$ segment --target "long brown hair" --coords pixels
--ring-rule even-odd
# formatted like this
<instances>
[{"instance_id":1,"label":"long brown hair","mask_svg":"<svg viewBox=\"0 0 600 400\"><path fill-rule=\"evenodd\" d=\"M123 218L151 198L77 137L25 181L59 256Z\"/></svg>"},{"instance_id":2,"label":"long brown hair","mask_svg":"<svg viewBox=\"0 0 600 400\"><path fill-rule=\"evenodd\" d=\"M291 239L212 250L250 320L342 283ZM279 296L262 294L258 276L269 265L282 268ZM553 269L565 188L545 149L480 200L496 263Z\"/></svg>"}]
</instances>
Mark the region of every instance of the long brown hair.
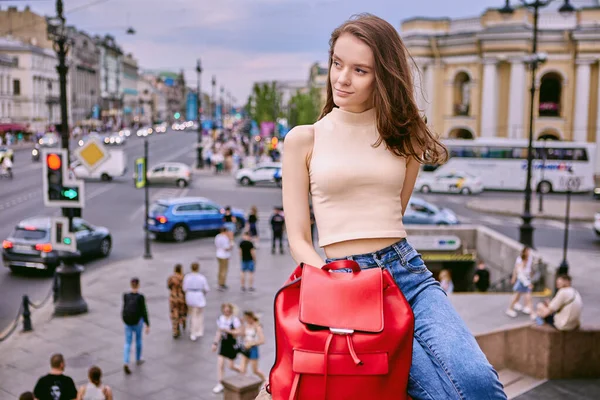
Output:
<instances>
[{"instance_id":1,"label":"long brown hair","mask_svg":"<svg viewBox=\"0 0 600 400\"><path fill-rule=\"evenodd\" d=\"M330 39L329 66L326 102L319 119L330 113L335 106L330 78L333 52L337 39L343 34L348 33L361 40L370 47L374 55L375 86L373 102L376 111L377 127L380 137L374 146L378 146L385 142L386 147L397 156L413 157L421 163L441 164L448 160L448 151L435 134L430 130L421 116L414 98L412 74L408 60L414 61L407 50L395 28L389 22L370 14L364 13L353 16L333 31Z\"/></svg>"}]
</instances>

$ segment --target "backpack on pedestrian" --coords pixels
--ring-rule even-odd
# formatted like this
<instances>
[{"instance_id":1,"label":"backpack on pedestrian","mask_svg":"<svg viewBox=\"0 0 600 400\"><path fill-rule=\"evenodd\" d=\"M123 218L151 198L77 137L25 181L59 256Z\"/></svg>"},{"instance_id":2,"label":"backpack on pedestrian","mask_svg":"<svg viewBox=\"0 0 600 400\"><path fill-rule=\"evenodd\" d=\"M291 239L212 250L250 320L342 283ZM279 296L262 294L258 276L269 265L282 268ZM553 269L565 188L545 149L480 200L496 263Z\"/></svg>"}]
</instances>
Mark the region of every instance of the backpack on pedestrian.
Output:
<instances>
[{"instance_id":1,"label":"backpack on pedestrian","mask_svg":"<svg viewBox=\"0 0 600 400\"><path fill-rule=\"evenodd\" d=\"M270 373L267 389L274 399L307 400L350 400L354 399L403 400L409 399L407 392L408 379L412 358L414 319L411 308L389 272L380 268L361 270L357 262L346 260L331 262L320 269L301 264L275 296L275 309L276 359Z\"/></svg>"},{"instance_id":2,"label":"backpack on pedestrian","mask_svg":"<svg viewBox=\"0 0 600 400\"><path fill-rule=\"evenodd\" d=\"M125 294L124 297L123 307L122 314L122 319L125 324L131 326L138 324L140 320L141 316L139 315L138 306L139 296L133 296Z\"/></svg>"}]
</instances>

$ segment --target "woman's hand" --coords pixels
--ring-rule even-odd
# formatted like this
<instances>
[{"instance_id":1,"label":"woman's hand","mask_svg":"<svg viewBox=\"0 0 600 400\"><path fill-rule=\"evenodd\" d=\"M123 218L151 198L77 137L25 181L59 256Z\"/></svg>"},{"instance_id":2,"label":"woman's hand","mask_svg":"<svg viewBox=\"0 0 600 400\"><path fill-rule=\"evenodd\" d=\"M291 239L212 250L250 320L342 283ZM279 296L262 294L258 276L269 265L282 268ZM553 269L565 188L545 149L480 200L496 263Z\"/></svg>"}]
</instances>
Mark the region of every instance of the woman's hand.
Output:
<instances>
[{"instance_id":1,"label":"woman's hand","mask_svg":"<svg viewBox=\"0 0 600 400\"><path fill-rule=\"evenodd\" d=\"M211 347L212 352L216 352L217 348L217 344L215 343L213 343Z\"/></svg>"}]
</instances>

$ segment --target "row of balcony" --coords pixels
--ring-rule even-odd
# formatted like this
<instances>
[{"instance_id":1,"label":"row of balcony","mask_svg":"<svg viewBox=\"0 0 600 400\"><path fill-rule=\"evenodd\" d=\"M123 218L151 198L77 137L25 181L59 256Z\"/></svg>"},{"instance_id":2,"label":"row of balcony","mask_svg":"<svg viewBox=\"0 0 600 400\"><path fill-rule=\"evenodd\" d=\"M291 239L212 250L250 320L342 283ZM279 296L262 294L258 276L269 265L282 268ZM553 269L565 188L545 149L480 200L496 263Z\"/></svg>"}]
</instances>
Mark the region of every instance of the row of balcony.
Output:
<instances>
[{"instance_id":1,"label":"row of balcony","mask_svg":"<svg viewBox=\"0 0 600 400\"><path fill-rule=\"evenodd\" d=\"M555 102L543 102L539 104L538 111L540 117L559 117L561 111L560 104ZM470 104L454 104L454 116L470 116Z\"/></svg>"}]
</instances>

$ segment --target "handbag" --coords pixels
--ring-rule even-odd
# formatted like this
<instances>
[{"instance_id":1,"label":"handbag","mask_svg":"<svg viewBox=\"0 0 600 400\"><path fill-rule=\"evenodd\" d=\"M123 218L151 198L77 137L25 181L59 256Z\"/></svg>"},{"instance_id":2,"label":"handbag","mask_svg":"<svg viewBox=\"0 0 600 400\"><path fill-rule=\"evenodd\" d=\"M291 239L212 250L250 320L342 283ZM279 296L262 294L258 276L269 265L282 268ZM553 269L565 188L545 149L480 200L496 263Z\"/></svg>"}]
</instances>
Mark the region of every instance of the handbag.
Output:
<instances>
[{"instance_id":1,"label":"handbag","mask_svg":"<svg viewBox=\"0 0 600 400\"><path fill-rule=\"evenodd\" d=\"M306 265L300 264L276 295L274 304L276 348L275 362L270 372L267 390L275 400L303 400L408 399L407 390L409 372L412 360L414 318L411 308L389 272L380 268L361 270L356 261L342 260L327 264L320 269ZM332 272L336 270L350 268L352 273Z\"/></svg>"}]
</instances>

